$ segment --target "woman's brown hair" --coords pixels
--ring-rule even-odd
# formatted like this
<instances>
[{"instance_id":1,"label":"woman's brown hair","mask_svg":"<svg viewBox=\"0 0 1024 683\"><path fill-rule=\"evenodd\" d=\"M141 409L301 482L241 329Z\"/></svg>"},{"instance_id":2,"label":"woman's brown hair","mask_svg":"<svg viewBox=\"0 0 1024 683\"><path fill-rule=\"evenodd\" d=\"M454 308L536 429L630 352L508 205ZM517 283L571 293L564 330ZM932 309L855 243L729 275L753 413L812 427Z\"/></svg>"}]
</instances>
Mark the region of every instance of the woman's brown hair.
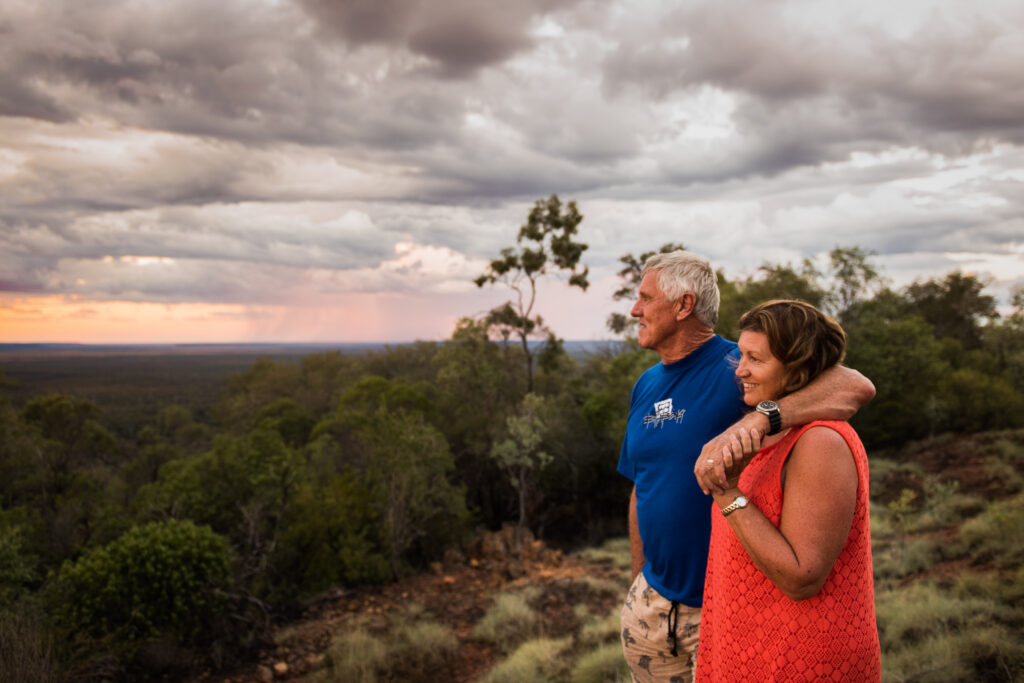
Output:
<instances>
[{"instance_id":1,"label":"woman's brown hair","mask_svg":"<svg viewBox=\"0 0 1024 683\"><path fill-rule=\"evenodd\" d=\"M761 332L766 335L772 355L782 362L784 368L779 397L800 390L826 369L842 361L846 345L846 334L837 321L806 302L795 300L772 300L754 307L744 314L739 321L739 331Z\"/></svg>"}]
</instances>

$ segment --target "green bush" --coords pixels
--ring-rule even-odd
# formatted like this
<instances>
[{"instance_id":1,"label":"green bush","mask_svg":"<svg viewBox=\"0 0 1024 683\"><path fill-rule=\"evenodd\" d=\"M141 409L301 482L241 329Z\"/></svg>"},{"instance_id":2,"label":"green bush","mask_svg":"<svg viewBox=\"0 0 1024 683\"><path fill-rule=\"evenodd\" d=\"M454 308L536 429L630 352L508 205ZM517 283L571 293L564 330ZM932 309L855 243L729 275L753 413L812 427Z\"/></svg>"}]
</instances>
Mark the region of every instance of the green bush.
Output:
<instances>
[{"instance_id":1,"label":"green bush","mask_svg":"<svg viewBox=\"0 0 1024 683\"><path fill-rule=\"evenodd\" d=\"M941 546L941 541L928 537L918 537L905 540L901 539L884 545L879 541L873 551L874 572L875 578L879 581L893 578L898 579L918 573L933 565L939 557Z\"/></svg>"},{"instance_id":2,"label":"green bush","mask_svg":"<svg viewBox=\"0 0 1024 683\"><path fill-rule=\"evenodd\" d=\"M896 683L915 680L924 683L950 683L966 681L1016 681L1024 674L1024 649L1008 630L1000 626L978 627L970 630L958 631L939 631L896 651L883 654L882 681Z\"/></svg>"},{"instance_id":3,"label":"green bush","mask_svg":"<svg viewBox=\"0 0 1024 683\"><path fill-rule=\"evenodd\" d=\"M617 643L620 636L621 624L621 607L614 607L605 617L595 617L586 615L581 619L583 623L579 637L579 643L587 645L600 645L613 641Z\"/></svg>"},{"instance_id":4,"label":"green bush","mask_svg":"<svg viewBox=\"0 0 1024 683\"><path fill-rule=\"evenodd\" d=\"M354 683L375 683L379 680L379 673L387 670L388 649L383 639L373 635L361 627L356 627L333 640L327 652L328 669L316 678L323 682Z\"/></svg>"},{"instance_id":5,"label":"green bush","mask_svg":"<svg viewBox=\"0 0 1024 683\"><path fill-rule=\"evenodd\" d=\"M474 637L494 643L506 651L538 633L539 616L529 605L526 598L519 594L509 593L499 593L495 598L494 603L474 629L472 633Z\"/></svg>"},{"instance_id":6,"label":"green bush","mask_svg":"<svg viewBox=\"0 0 1024 683\"><path fill-rule=\"evenodd\" d=\"M618 569L629 571L631 567L631 559L629 539L624 537L618 537L607 540L600 547L592 547L581 550L577 554L582 560L593 563L608 564Z\"/></svg>"},{"instance_id":7,"label":"green bush","mask_svg":"<svg viewBox=\"0 0 1024 683\"><path fill-rule=\"evenodd\" d=\"M571 675L571 683L623 683L631 680L629 669L624 658L621 645L617 642L607 644L580 657Z\"/></svg>"},{"instance_id":8,"label":"green bush","mask_svg":"<svg viewBox=\"0 0 1024 683\"><path fill-rule=\"evenodd\" d=\"M122 651L130 659L141 641L169 637L185 647L206 644L215 636L225 602L220 591L228 586L231 555L227 542L208 528L196 526L190 522L173 520L165 523L153 523L133 529L108 546L90 551L74 562L66 561L47 588L46 599L59 628L74 633L86 634Z\"/></svg>"},{"instance_id":9,"label":"green bush","mask_svg":"<svg viewBox=\"0 0 1024 683\"><path fill-rule=\"evenodd\" d=\"M977 562L993 561L999 567L1016 567L1024 558L1024 495L1018 494L1016 497L994 503L976 517L964 523L960 530L960 539L973 559Z\"/></svg>"},{"instance_id":10,"label":"green bush","mask_svg":"<svg viewBox=\"0 0 1024 683\"><path fill-rule=\"evenodd\" d=\"M564 679L566 658L562 655L571 642L568 638L559 640L540 638L523 643L506 659L500 662L480 679L481 683L520 683L527 681L534 683L554 683Z\"/></svg>"},{"instance_id":11,"label":"green bush","mask_svg":"<svg viewBox=\"0 0 1024 683\"><path fill-rule=\"evenodd\" d=\"M419 605L413 604L406 609L392 615L385 634L372 633L363 621L357 619L340 635L333 640L327 652L328 668L313 679L325 683L373 683L377 681L406 680L440 680L439 673L454 657L458 649L458 640L448 627L429 618Z\"/></svg>"},{"instance_id":12,"label":"green bush","mask_svg":"<svg viewBox=\"0 0 1024 683\"><path fill-rule=\"evenodd\" d=\"M986 599L971 597L959 597L930 583L918 583L905 588L882 592L876 595L876 611L883 655L888 652L896 652L913 643L922 642L939 634L967 629L968 626L986 624L1002 611L1000 606Z\"/></svg>"},{"instance_id":13,"label":"green bush","mask_svg":"<svg viewBox=\"0 0 1024 683\"><path fill-rule=\"evenodd\" d=\"M448 627L438 622L427 620L402 625L396 632L397 640L404 645L394 655L403 659L405 668L412 669L410 673L425 673L448 662L458 650L458 640Z\"/></svg>"}]
</instances>

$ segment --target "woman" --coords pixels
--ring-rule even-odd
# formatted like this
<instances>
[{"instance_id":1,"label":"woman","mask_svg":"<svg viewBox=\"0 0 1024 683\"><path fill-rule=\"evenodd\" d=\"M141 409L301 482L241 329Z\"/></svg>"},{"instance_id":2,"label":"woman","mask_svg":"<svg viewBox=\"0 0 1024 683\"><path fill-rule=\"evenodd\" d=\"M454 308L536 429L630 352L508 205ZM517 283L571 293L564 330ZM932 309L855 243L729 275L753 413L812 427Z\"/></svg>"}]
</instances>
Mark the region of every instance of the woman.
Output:
<instances>
[{"instance_id":1,"label":"woman","mask_svg":"<svg viewBox=\"0 0 1024 683\"><path fill-rule=\"evenodd\" d=\"M697 681L879 681L880 655L875 614L869 527L867 454L853 429L846 422L813 422L762 439L756 432L737 456L725 493L715 493L711 538L696 672ZM825 369L840 362L845 350L845 333L836 321L801 301L770 301L747 312L740 320L738 380L742 385L744 401L751 406L797 391Z\"/></svg>"}]
</instances>

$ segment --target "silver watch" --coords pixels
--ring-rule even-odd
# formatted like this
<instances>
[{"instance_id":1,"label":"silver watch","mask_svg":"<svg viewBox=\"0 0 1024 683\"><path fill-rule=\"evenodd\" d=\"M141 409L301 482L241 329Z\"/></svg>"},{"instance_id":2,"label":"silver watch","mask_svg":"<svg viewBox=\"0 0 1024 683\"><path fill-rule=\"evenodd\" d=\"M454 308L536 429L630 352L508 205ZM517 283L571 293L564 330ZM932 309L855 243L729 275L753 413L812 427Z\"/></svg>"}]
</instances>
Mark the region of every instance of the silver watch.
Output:
<instances>
[{"instance_id":1,"label":"silver watch","mask_svg":"<svg viewBox=\"0 0 1024 683\"><path fill-rule=\"evenodd\" d=\"M727 516L739 509L746 508L749 502L747 496L740 494L732 502L721 510L723 516Z\"/></svg>"}]
</instances>

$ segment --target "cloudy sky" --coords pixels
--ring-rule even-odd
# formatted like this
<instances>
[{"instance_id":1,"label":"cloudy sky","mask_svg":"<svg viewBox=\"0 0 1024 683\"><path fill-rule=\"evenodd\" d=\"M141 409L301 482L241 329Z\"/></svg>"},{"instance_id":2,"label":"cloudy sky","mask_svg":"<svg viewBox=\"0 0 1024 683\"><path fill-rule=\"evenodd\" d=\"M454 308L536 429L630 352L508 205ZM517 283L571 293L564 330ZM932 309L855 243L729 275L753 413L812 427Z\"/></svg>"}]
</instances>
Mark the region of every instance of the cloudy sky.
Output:
<instances>
[{"instance_id":1,"label":"cloudy sky","mask_svg":"<svg viewBox=\"0 0 1024 683\"><path fill-rule=\"evenodd\" d=\"M544 289L541 312L564 339L606 339L605 317L629 305L612 301L618 257L677 241L709 257L731 277L751 275L761 263L820 259L837 244L876 251L876 263L896 286L960 269L983 277L1003 305L1024 278L1024 4L1017 0L699 0L693 1L601 0L0 0L0 342L398 341L447 338L459 316L479 314L508 297L504 290L476 288L472 281L515 235L534 201L554 193L579 205L592 285L585 294L554 281Z\"/></svg>"}]
</instances>

